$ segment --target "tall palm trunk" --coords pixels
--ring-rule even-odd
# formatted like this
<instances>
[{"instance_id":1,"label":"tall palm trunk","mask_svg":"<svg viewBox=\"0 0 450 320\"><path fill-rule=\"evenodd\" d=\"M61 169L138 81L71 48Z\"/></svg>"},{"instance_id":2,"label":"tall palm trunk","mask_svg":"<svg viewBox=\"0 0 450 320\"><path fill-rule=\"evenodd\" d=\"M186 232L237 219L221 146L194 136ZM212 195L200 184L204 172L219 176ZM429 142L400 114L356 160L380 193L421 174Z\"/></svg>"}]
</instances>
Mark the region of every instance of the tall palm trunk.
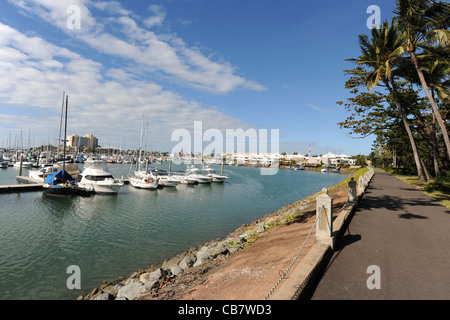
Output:
<instances>
[{"instance_id":1,"label":"tall palm trunk","mask_svg":"<svg viewBox=\"0 0 450 320\"><path fill-rule=\"evenodd\" d=\"M438 153L438 146L437 142L436 133L435 123L436 121L434 113L433 116L433 120L431 133L432 135L432 140L433 156L433 160L435 175L435 177L438 177L440 174L439 166Z\"/></svg>"},{"instance_id":2,"label":"tall palm trunk","mask_svg":"<svg viewBox=\"0 0 450 320\"><path fill-rule=\"evenodd\" d=\"M421 70L416 56L414 50L408 50L417 72L423 88L431 104L433 111L434 115L436 116L437 122L442 132L447 152L448 159L450 160L450 140L448 132L445 123L433 98L428 87L424 76L422 70Z\"/></svg>"},{"instance_id":3,"label":"tall palm trunk","mask_svg":"<svg viewBox=\"0 0 450 320\"><path fill-rule=\"evenodd\" d=\"M424 174L420 158L415 141L408 122L404 113L398 97L398 95L395 84L392 78L390 77L389 81L385 81L386 85L392 96L395 104L399 112L406 130L409 138L412 149L417 170L419 180L424 181L428 181Z\"/></svg>"},{"instance_id":4,"label":"tall palm trunk","mask_svg":"<svg viewBox=\"0 0 450 320\"><path fill-rule=\"evenodd\" d=\"M432 117L432 121L431 130L432 140L433 156L433 160L435 175L435 177L439 177L440 173L439 167L438 152L438 145L436 131L436 118L433 112ZM434 90L432 88L431 92L434 100Z\"/></svg>"}]
</instances>

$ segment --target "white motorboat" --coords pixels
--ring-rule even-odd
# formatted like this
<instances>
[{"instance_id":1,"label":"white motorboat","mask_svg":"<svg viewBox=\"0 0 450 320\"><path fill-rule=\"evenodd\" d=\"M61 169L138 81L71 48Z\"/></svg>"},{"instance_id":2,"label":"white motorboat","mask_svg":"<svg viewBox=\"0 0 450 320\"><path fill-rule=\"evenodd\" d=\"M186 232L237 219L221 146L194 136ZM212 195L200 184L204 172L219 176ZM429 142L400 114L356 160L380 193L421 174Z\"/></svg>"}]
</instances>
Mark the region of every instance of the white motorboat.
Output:
<instances>
[{"instance_id":1,"label":"white motorboat","mask_svg":"<svg viewBox=\"0 0 450 320\"><path fill-rule=\"evenodd\" d=\"M213 179L213 178L207 175L201 174L201 170L193 165L186 170L186 176L197 181L200 184L207 184L212 183Z\"/></svg>"},{"instance_id":2,"label":"white motorboat","mask_svg":"<svg viewBox=\"0 0 450 320\"><path fill-rule=\"evenodd\" d=\"M212 182L218 182L220 183L225 181L228 177L224 175L217 174L214 169L208 166L204 168L203 171L207 173L205 174L213 179Z\"/></svg>"},{"instance_id":3,"label":"white motorboat","mask_svg":"<svg viewBox=\"0 0 450 320\"><path fill-rule=\"evenodd\" d=\"M31 167L33 163L29 161L22 161L22 168L31 168ZM20 160L19 160L14 163L14 167L19 168L20 168L21 165Z\"/></svg>"},{"instance_id":4,"label":"white motorboat","mask_svg":"<svg viewBox=\"0 0 450 320\"><path fill-rule=\"evenodd\" d=\"M170 171L172 178L177 179L179 180L181 184L191 185L199 183L197 181L197 180L189 176L187 176L185 172L179 171Z\"/></svg>"},{"instance_id":5,"label":"white motorboat","mask_svg":"<svg viewBox=\"0 0 450 320\"><path fill-rule=\"evenodd\" d=\"M123 182L113 177L111 171L108 169L106 161L89 159L84 164L84 169L82 173L78 177L77 181L78 186L85 189L89 191L94 191L95 193L116 194L124 184Z\"/></svg>"},{"instance_id":6,"label":"white motorboat","mask_svg":"<svg viewBox=\"0 0 450 320\"><path fill-rule=\"evenodd\" d=\"M165 187L174 187L178 186L181 182L180 180L171 176L164 170L163 170L156 168L151 168L149 171L150 173L156 180L159 184Z\"/></svg>"},{"instance_id":7,"label":"white motorboat","mask_svg":"<svg viewBox=\"0 0 450 320\"><path fill-rule=\"evenodd\" d=\"M58 163L59 164L47 165L41 165L40 169L30 170L28 173L29 177L37 180L44 181L46 177L47 176L53 173L55 173L61 171L63 167L63 165ZM65 164L65 171L68 173L76 180L80 173L80 171L79 167L75 164Z\"/></svg>"},{"instance_id":8,"label":"white motorboat","mask_svg":"<svg viewBox=\"0 0 450 320\"><path fill-rule=\"evenodd\" d=\"M44 181L46 177L47 176L53 173L61 171L61 169L63 168L56 164L49 166L43 166L39 169L35 170L30 170L28 173L29 177L34 179L37 180Z\"/></svg>"},{"instance_id":9,"label":"white motorboat","mask_svg":"<svg viewBox=\"0 0 450 320\"><path fill-rule=\"evenodd\" d=\"M145 189L157 189L159 185L159 184L154 177L149 174L144 173L140 172L136 172L134 177L129 177L129 181L132 186L136 188Z\"/></svg>"}]
</instances>

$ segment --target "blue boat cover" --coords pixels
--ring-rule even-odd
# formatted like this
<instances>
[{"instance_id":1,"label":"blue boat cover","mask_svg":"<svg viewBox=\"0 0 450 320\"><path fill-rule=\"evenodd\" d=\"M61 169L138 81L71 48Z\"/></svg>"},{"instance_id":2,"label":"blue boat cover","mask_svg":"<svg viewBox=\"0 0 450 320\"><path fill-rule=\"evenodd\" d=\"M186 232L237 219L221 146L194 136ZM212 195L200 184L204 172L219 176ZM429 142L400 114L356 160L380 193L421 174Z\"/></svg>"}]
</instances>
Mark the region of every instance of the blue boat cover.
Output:
<instances>
[{"instance_id":1,"label":"blue boat cover","mask_svg":"<svg viewBox=\"0 0 450 320\"><path fill-rule=\"evenodd\" d=\"M68 173L64 170L54 173L51 174L47 176L44 182L50 184L56 184L68 181L72 184L74 184L75 183L73 177Z\"/></svg>"}]
</instances>

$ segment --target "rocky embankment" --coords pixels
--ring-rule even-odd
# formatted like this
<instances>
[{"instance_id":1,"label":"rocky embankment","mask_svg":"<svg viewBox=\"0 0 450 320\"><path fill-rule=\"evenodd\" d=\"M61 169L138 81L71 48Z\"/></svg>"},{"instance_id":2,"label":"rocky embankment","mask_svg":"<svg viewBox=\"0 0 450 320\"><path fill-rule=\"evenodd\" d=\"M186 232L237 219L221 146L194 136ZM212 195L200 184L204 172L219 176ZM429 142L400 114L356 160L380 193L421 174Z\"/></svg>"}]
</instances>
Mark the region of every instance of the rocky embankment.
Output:
<instances>
[{"instance_id":1,"label":"rocky embankment","mask_svg":"<svg viewBox=\"0 0 450 320\"><path fill-rule=\"evenodd\" d=\"M122 300L151 299L176 299L189 291L189 287L201 283L203 275L211 269L218 265L236 252L245 248L253 242L264 232L276 226L298 217L315 205L315 194L311 196L287 206L250 224L242 226L225 238L216 240L206 243L198 248L192 248L159 265L154 265L144 270L140 270L125 278L121 278L111 283L105 282L88 294L80 296L77 300Z\"/></svg>"}]
</instances>

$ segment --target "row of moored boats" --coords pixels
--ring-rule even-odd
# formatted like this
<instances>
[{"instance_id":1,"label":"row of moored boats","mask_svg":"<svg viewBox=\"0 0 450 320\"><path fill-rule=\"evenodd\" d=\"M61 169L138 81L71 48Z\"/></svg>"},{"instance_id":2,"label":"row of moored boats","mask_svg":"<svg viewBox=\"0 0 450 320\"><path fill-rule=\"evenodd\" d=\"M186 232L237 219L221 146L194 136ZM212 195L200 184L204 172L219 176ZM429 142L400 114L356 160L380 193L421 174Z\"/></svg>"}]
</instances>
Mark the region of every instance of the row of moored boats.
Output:
<instances>
[{"instance_id":1,"label":"row of moored boats","mask_svg":"<svg viewBox=\"0 0 450 320\"><path fill-rule=\"evenodd\" d=\"M68 195L90 195L95 193L110 194L118 193L121 187L125 184L124 179L118 179L114 177L109 169L107 161L92 159L88 159L84 164L84 168L82 172L76 164L56 164L44 166L37 170L29 170L29 177L38 180L43 181L45 193L51 194ZM144 166L144 168L134 171L134 174L127 177L130 185L136 188L145 189L156 189L166 187L176 187L181 184L189 185L198 184L223 183L228 177L220 174L217 174L214 169L208 166L200 168L193 166L188 167L186 172L178 171L167 171L154 167Z\"/></svg>"},{"instance_id":2,"label":"row of moored boats","mask_svg":"<svg viewBox=\"0 0 450 320\"><path fill-rule=\"evenodd\" d=\"M214 182L223 183L227 178L227 176L217 174L214 169L208 166L201 169L191 165L185 172L179 171L172 171L168 172L154 167L145 167L141 170L133 172L135 176L129 177L129 181L132 186L136 188L149 189L155 189L161 187L176 187L180 184L192 185L195 184L209 184Z\"/></svg>"}]
</instances>

